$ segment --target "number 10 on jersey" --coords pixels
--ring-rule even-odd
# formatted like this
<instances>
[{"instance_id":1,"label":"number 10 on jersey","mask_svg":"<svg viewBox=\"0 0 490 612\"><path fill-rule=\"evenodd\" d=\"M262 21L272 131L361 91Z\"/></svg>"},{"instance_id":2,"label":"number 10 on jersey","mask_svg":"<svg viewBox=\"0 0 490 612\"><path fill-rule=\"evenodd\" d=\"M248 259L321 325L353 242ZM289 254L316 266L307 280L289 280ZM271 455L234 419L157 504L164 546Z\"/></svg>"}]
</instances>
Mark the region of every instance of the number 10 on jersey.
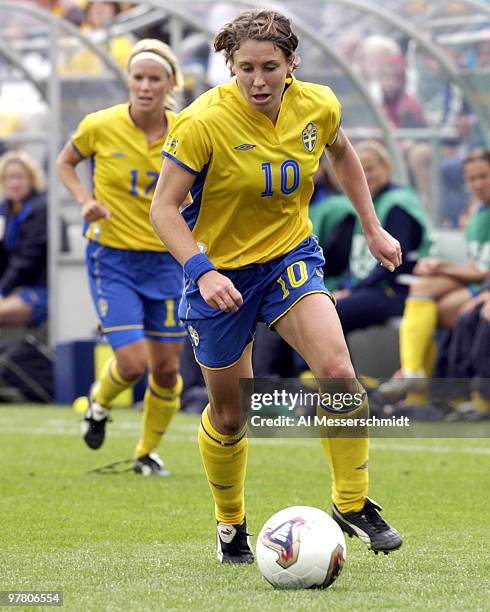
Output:
<instances>
[{"instance_id":1,"label":"number 10 on jersey","mask_svg":"<svg viewBox=\"0 0 490 612\"><path fill-rule=\"evenodd\" d=\"M288 284L290 288L297 288L304 284L308 279L308 273L306 264L302 259L288 266L286 273L288 283L286 281L281 275L276 282L279 283L283 293L282 300L286 299L290 294L287 284Z\"/></svg>"},{"instance_id":2,"label":"number 10 on jersey","mask_svg":"<svg viewBox=\"0 0 490 612\"><path fill-rule=\"evenodd\" d=\"M297 161L289 159L283 162L280 167L280 192L285 195L290 195L298 188L300 181L300 167ZM274 192L273 187L273 175L272 164L269 162L265 162L260 165L264 173L265 183L264 191L261 193L261 197L268 197L272 196Z\"/></svg>"}]
</instances>

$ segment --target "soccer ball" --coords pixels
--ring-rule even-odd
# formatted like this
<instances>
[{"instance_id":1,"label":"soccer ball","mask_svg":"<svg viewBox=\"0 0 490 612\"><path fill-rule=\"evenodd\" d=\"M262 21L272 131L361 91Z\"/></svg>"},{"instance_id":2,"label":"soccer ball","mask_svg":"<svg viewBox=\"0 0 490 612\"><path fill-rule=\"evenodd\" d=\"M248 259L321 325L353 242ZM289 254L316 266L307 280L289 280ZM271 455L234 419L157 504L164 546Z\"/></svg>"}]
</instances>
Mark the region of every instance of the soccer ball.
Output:
<instances>
[{"instance_id":1,"label":"soccer ball","mask_svg":"<svg viewBox=\"0 0 490 612\"><path fill-rule=\"evenodd\" d=\"M279 588L328 588L338 576L346 558L346 545L342 531L335 521L322 510L307 506L294 506L283 509L272 516L266 521L259 534L256 547L257 560L259 569L264 578L272 585Z\"/></svg>"}]
</instances>

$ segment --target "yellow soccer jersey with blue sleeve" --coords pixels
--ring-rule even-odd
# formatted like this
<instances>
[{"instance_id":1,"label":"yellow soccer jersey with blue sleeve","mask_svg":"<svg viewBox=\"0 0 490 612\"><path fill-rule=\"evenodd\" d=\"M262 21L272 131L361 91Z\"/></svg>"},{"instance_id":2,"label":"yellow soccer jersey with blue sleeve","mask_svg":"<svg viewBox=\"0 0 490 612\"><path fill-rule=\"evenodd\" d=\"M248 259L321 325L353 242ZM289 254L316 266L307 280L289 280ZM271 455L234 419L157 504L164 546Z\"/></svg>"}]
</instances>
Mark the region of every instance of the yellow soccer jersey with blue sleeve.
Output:
<instances>
[{"instance_id":1,"label":"yellow soccer jersey with blue sleeve","mask_svg":"<svg viewBox=\"0 0 490 612\"><path fill-rule=\"evenodd\" d=\"M290 251L311 234L312 228L308 215L308 206L313 190L313 178L325 146L333 144L337 136L341 115L340 103L328 87L299 81L292 77L286 84L279 115L275 126L264 114L253 109L242 96L235 81L211 89L180 113L168 135L163 154L196 176L192 191L192 202L182 213L193 233L194 238L218 268L231 269L269 261Z\"/></svg>"},{"instance_id":2,"label":"yellow soccer jersey with blue sleeve","mask_svg":"<svg viewBox=\"0 0 490 612\"><path fill-rule=\"evenodd\" d=\"M93 190L94 197L110 210L111 216L106 219L85 224L84 234L87 238L109 247L133 250L158 251L162 252L167 250L153 230L149 218L150 206L162 163L161 150L165 139L157 140L149 146L145 133L135 125L130 116L128 104L120 104L88 115L82 120L72 138L72 144L82 157L91 157ZM175 120L176 114L167 110L166 116L169 129Z\"/></svg>"}]
</instances>

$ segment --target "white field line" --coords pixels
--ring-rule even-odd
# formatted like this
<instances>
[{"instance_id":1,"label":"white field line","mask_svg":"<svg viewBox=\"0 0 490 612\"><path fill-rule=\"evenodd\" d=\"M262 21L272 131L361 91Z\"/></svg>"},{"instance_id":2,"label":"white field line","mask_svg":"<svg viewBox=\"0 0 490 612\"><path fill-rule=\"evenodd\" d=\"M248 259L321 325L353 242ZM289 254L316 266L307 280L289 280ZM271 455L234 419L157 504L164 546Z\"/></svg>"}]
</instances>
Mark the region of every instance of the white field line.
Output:
<instances>
[{"instance_id":1,"label":"white field line","mask_svg":"<svg viewBox=\"0 0 490 612\"><path fill-rule=\"evenodd\" d=\"M382 451L418 452L427 452L436 454L455 453L490 456L490 448L465 446L447 446L441 445L394 442L383 442L378 440L370 441L370 449ZM66 419L47 419L43 426L20 426L7 419L0 418L0 433L6 433L32 435L40 435L80 437L80 422L75 421L72 425L67 426ZM175 423L169 433L165 443L182 442L197 443L197 423L188 424ZM250 444L264 446L297 447L311 447L318 442L314 439L258 438L249 438ZM138 435L139 429L139 423L133 423L126 421L121 421L109 424L108 436L118 438L132 438Z\"/></svg>"}]
</instances>

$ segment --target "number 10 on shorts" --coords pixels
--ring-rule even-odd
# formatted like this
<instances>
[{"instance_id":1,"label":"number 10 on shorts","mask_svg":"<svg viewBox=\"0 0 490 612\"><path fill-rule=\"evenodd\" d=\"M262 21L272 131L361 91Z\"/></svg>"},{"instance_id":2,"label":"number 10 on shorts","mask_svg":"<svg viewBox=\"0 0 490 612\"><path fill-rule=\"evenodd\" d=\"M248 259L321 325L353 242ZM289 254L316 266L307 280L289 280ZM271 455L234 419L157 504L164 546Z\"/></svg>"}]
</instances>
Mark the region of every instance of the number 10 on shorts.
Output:
<instances>
[{"instance_id":1,"label":"number 10 on shorts","mask_svg":"<svg viewBox=\"0 0 490 612\"><path fill-rule=\"evenodd\" d=\"M290 294L287 284L292 288L297 288L304 284L308 279L308 274L306 264L302 259L288 266L286 270L287 282L281 275L277 280L277 281L281 287L283 293L282 298L284 301Z\"/></svg>"}]
</instances>

